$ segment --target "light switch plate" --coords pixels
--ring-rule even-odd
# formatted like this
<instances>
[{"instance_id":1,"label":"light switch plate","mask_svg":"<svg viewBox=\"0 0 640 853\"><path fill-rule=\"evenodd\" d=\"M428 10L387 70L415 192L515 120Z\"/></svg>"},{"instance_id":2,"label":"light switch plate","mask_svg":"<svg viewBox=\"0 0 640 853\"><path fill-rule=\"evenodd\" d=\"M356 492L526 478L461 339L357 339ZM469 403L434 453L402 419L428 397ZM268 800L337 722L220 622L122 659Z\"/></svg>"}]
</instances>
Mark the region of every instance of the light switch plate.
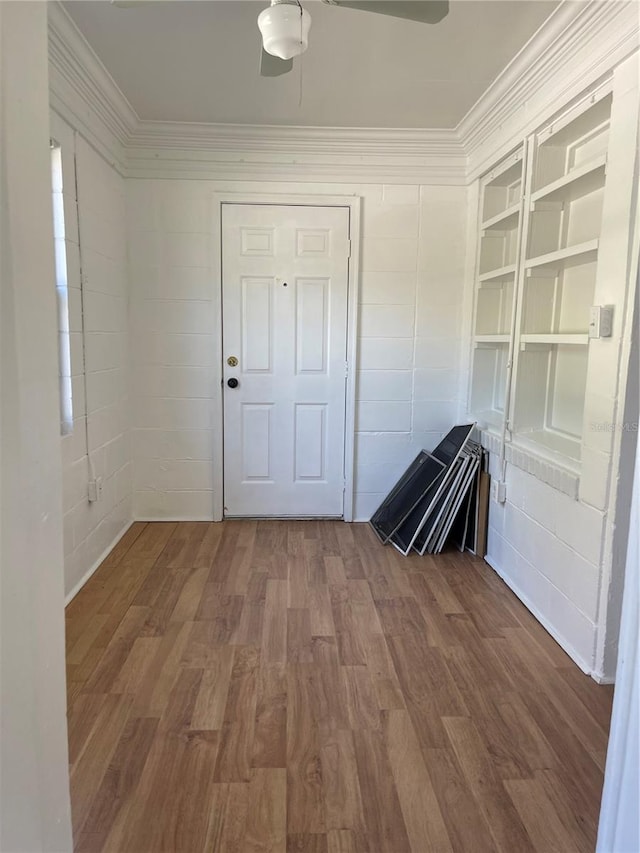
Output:
<instances>
[{"instance_id":1,"label":"light switch plate","mask_svg":"<svg viewBox=\"0 0 640 853\"><path fill-rule=\"evenodd\" d=\"M592 306L590 309L589 326L589 338L597 338L610 337L612 333L612 328L613 306Z\"/></svg>"}]
</instances>

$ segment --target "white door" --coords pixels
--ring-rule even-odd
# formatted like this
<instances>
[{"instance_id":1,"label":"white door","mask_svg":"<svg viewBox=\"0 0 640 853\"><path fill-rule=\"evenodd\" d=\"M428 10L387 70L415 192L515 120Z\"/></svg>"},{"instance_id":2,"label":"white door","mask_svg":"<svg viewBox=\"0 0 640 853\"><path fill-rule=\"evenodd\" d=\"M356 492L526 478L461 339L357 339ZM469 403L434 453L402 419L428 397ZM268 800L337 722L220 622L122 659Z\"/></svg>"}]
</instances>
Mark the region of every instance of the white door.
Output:
<instances>
[{"instance_id":1,"label":"white door","mask_svg":"<svg viewBox=\"0 0 640 853\"><path fill-rule=\"evenodd\" d=\"M349 233L348 208L233 204L222 205L223 357L224 407L224 509L227 516L343 516Z\"/></svg>"}]
</instances>

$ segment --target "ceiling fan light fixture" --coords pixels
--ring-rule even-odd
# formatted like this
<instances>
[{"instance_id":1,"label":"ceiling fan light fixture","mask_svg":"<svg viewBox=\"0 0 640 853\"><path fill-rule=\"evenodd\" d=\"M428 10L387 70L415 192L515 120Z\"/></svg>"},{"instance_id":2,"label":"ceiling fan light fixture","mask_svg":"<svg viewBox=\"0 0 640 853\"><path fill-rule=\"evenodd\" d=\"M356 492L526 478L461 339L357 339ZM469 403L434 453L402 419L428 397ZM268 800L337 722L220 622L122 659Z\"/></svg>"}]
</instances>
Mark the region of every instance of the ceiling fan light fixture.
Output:
<instances>
[{"instance_id":1,"label":"ceiling fan light fixture","mask_svg":"<svg viewBox=\"0 0 640 853\"><path fill-rule=\"evenodd\" d=\"M303 53L308 47L308 35L311 23L311 16L299 3L288 0L272 0L272 5L260 13L258 17L258 26L262 35L264 51L281 59L288 60Z\"/></svg>"}]
</instances>

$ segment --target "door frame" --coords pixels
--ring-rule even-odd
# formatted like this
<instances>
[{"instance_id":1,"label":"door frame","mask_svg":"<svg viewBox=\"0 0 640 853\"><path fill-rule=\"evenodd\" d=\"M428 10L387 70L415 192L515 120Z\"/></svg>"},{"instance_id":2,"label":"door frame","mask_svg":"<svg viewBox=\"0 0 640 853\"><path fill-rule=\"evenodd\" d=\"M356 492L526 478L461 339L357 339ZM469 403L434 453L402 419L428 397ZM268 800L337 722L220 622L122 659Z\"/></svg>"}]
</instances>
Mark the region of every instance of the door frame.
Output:
<instances>
[{"instance_id":1,"label":"door frame","mask_svg":"<svg viewBox=\"0 0 640 853\"><path fill-rule=\"evenodd\" d=\"M354 195L251 193L225 192L218 191L213 193L213 268L216 276L214 302L215 326L218 333L215 347L213 439L213 521L222 521L224 516L223 489L224 467L224 449L223 374L222 370L223 354L222 340L223 330L222 304L222 204L347 208L349 212L349 238L351 245L348 268L347 337L347 365L344 440L344 484L343 521L348 522L353 520L354 506L355 460L356 382L358 315L360 275L360 230L362 197Z\"/></svg>"}]
</instances>

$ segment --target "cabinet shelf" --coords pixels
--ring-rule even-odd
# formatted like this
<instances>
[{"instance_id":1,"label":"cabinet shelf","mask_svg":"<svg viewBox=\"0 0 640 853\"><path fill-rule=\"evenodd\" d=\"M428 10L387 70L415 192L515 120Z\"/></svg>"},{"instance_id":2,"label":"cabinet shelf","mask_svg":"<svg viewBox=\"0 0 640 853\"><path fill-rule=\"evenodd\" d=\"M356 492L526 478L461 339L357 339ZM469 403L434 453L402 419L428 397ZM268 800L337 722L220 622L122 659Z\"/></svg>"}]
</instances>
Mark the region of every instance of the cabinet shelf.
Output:
<instances>
[{"instance_id":1,"label":"cabinet shelf","mask_svg":"<svg viewBox=\"0 0 640 853\"><path fill-rule=\"evenodd\" d=\"M504 411L496 409L487 409L476 412L475 416L478 426L484 429L484 426L496 428L501 426L504 420Z\"/></svg>"},{"instance_id":2,"label":"cabinet shelf","mask_svg":"<svg viewBox=\"0 0 640 853\"><path fill-rule=\"evenodd\" d=\"M508 344L510 339L510 334L483 334L474 336L474 342L477 344L490 344L501 345Z\"/></svg>"},{"instance_id":3,"label":"cabinet shelf","mask_svg":"<svg viewBox=\"0 0 640 853\"><path fill-rule=\"evenodd\" d=\"M569 197L593 190L603 185L605 179L606 155L603 154L584 164L571 170L569 173L539 189L530 196L532 204L541 201L561 201Z\"/></svg>"},{"instance_id":4,"label":"cabinet shelf","mask_svg":"<svg viewBox=\"0 0 640 853\"><path fill-rule=\"evenodd\" d=\"M587 333L546 333L542 334L522 334L520 337L521 347L523 348L530 344L551 346L556 345L587 346L589 342L589 338Z\"/></svg>"},{"instance_id":5,"label":"cabinet shelf","mask_svg":"<svg viewBox=\"0 0 640 853\"><path fill-rule=\"evenodd\" d=\"M529 448L535 453L542 451L543 455L549 458L561 462L564 466L569 462L569 467L577 471L581 453L581 440L554 430L535 430L530 432L521 433L517 439L517 444L525 449Z\"/></svg>"},{"instance_id":6,"label":"cabinet shelf","mask_svg":"<svg viewBox=\"0 0 640 853\"><path fill-rule=\"evenodd\" d=\"M478 280L480 284L489 282L502 281L513 279L515 275L516 265L514 264L510 264L501 268L488 271L479 275Z\"/></svg>"},{"instance_id":7,"label":"cabinet shelf","mask_svg":"<svg viewBox=\"0 0 640 853\"><path fill-rule=\"evenodd\" d=\"M520 208L520 202L517 202L508 208L484 221L481 225L482 231L491 230L510 230L518 227Z\"/></svg>"},{"instance_id":8,"label":"cabinet shelf","mask_svg":"<svg viewBox=\"0 0 640 853\"><path fill-rule=\"evenodd\" d=\"M527 271L529 270L545 268L561 268L573 263L584 263L595 260L597 256L598 244L598 239L594 239L588 241L529 259L525 261L525 267Z\"/></svg>"}]
</instances>

